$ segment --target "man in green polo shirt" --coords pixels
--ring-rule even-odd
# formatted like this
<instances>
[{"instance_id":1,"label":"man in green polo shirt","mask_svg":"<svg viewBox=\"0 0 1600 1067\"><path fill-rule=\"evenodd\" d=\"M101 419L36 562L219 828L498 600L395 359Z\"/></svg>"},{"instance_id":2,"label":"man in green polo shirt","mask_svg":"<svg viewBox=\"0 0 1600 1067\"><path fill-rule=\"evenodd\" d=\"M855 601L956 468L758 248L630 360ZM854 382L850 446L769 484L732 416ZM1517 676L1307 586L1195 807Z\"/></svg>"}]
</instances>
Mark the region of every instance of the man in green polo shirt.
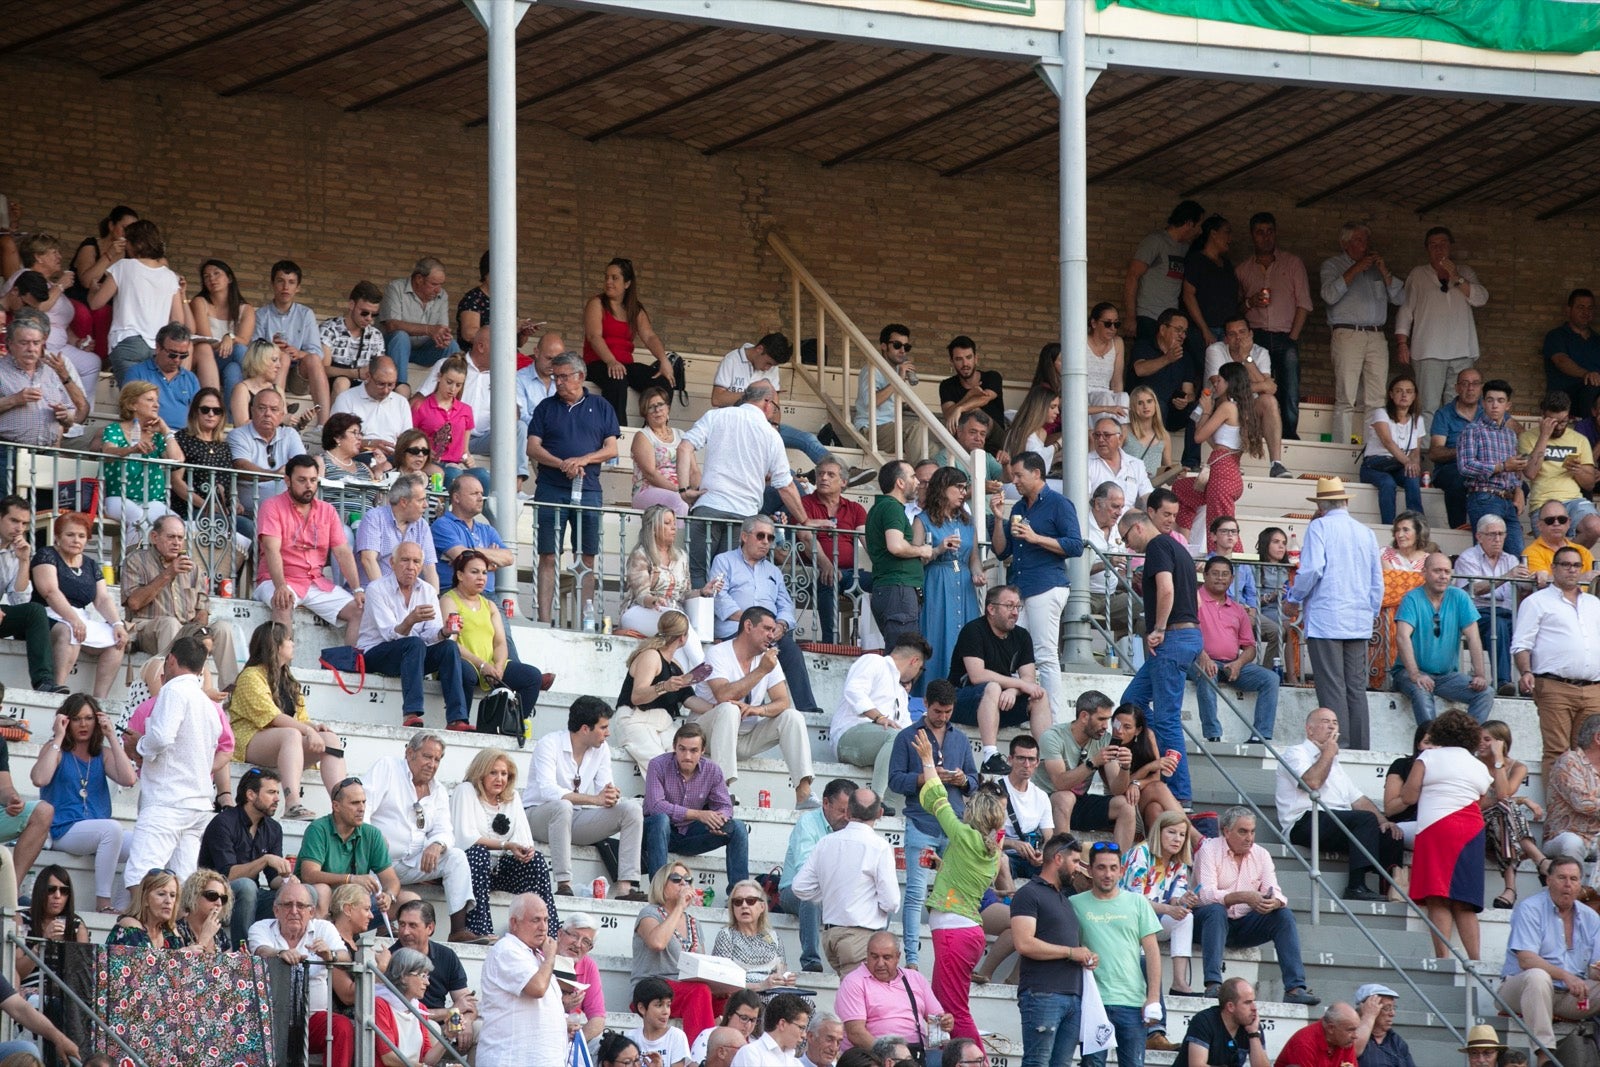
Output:
<instances>
[{"instance_id":1,"label":"man in green polo shirt","mask_svg":"<svg viewBox=\"0 0 1600 1067\"><path fill-rule=\"evenodd\" d=\"M911 525L905 509L916 488L914 468L904 461L891 460L880 469L878 479L881 492L868 513L865 525L866 548L873 565L871 608L888 650L894 648L903 632L918 629L924 564L934 553L933 545L913 545Z\"/></svg>"},{"instance_id":2,"label":"man in green polo shirt","mask_svg":"<svg viewBox=\"0 0 1600 1067\"><path fill-rule=\"evenodd\" d=\"M415 898L415 893L401 894L398 876L393 866L387 845L380 831L365 821L366 795L360 779L352 777L340 781L331 792L332 814L313 820L305 831L298 856L296 875L302 881L316 888L324 915L333 888L345 884L359 884L375 895L378 908L387 911L393 906Z\"/></svg>"}]
</instances>

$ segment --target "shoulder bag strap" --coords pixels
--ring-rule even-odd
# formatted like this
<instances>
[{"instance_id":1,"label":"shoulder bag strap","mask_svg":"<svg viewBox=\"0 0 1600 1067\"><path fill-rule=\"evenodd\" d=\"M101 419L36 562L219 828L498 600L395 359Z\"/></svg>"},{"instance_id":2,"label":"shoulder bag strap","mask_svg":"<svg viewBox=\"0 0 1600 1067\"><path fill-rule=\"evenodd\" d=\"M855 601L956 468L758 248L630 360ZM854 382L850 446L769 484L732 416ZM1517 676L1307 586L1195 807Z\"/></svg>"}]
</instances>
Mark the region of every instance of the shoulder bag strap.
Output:
<instances>
[{"instance_id":1,"label":"shoulder bag strap","mask_svg":"<svg viewBox=\"0 0 1600 1067\"><path fill-rule=\"evenodd\" d=\"M925 1048L926 1046L919 1007L906 975L902 972L901 979L910 1003L917 1039L917 1044Z\"/></svg>"}]
</instances>

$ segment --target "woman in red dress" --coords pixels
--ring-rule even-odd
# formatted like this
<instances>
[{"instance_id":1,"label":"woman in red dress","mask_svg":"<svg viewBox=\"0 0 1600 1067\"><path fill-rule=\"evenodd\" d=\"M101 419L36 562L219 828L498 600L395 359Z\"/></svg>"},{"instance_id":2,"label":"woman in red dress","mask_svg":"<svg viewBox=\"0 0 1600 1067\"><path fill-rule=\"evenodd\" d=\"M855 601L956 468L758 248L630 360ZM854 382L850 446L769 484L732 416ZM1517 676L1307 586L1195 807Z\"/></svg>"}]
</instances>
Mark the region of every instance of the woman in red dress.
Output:
<instances>
[{"instance_id":1,"label":"woman in red dress","mask_svg":"<svg viewBox=\"0 0 1600 1067\"><path fill-rule=\"evenodd\" d=\"M1215 518L1234 515L1236 501L1244 492L1239 457L1245 447L1258 458L1264 454L1264 439L1259 412L1254 404L1238 404L1235 398L1251 396L1248 373L1241 364L1225 363L1210 380L1208 394L1203 393L1199 402L1200 420L1195 430L1196 441L1211 443L1207 479L1202 489L1198 477L1184 477L1175 482L1172 488L1181 501L1177 527L1186 533L1191 527L1200 508L1205 506L1208 526Z\"/></svg>"}]
</instances>

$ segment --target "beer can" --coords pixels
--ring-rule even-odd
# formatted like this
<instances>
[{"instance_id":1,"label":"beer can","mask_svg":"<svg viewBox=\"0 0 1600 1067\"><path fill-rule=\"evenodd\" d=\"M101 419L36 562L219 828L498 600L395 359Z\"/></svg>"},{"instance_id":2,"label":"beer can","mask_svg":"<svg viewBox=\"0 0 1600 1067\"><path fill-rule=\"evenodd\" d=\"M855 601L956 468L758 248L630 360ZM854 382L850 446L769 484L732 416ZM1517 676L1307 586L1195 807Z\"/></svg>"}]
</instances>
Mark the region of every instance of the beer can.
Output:
<instances>
[{"instance_id":1,"label":"beer can","mask_svg":"<svg viewBox=\"0 0 1600 1067\"><path fill-rule=\"evenodd\" d=\"M434 493L443 493L444 489L443 474L439 472L434 472L430 478L430 490Z\"/></svg>"},{"instance_id":2,"label":"beer can","mask_svg":"<svg viewBox=\"0 0 1600 1067\"><path fill-rule=\"evenodd\" d=\"M226 599L234 597L234 582L231 577L223 576L218 576L216 583L216 596Z\"/></svg>"},{"instance_id":3,"label":"beer can","mask_svg":"<svg viewBox=\"0 0 1600 1067\"><path fill-rule=\"evenodd\" d=\"M446 622L446 633L450 635L460 635L463 625L462 616L458 613L451 612L447 617Z\"/></svg>"},{"instance_id":4,"label":"beer can","mask_svg":"<svg viewBox=\"0 0 1600 1067\"><path fill-rule=\"evenodd\" d=\"M109 561L102 564L102 579L109 585L115 583L115 574L113 566Z\"/></svg>"},{"instance_id":5,"label":"beer can","mask_svg":"<svg viewBox=\"0 0 1600 1067\"><path fill-rule=\"evenodd\" d=\"M701 898L702 906L709 907L712 905L715 896L714 889L708 888L702 891Z\"/></svg>"},{"instance_id":6,"label":"beer can","mask_svg":"<svg viewBox=\"0 0 1600 1067\"><path fill-rule=\"evenodd\" d=\"M901 871L906 871L906 858L904 846L894 846L895 869Z\"/></svg>"},{"instance_id":7,"label":"beer can","mask_svg":"<svg viewBox=\"0 0 1600 1067\"><path fill-rule=\"evenodd\" d=\"M758 807L764 809L769 809L771 806L771 795L769 790L763 789L758 792Z\"/></svg>"},{"instance_id":8,"label":"beer can","mask_svg":"<svg viewBox=\"0 0 1600 1067\"><path fill-rule=\"evenodd\" d=\"M592 892L594 899L605 899L608 892L608 883L606 878L602 877L597 877L592 884Z\"/></svg>"},{"instance_id":9,"label":"beer can","mask_svg":"<svg viewBox=\"0 0 1600 1067\"><path fill-rule=\"evenodd\" d=\"M1421 485L1423 488L1427 488L1431 487L1431 474L1428 472L1424 472L1421 477Z\"/></svg>"},{"instance_id":10,"label":"beer can","mask_svg":"<svg viewBox=\"0 0 1600 1067\"><path fill-rule=\"evenodd\" d=\"M502 608L506 618L514 618L516 614L516 601L514 597L509 595L502 598Z\"/></svg>"},{"instance_id":11,"label":"beer can","mask_svg":"<svg viewBox=\"0 0 1600 1067\"><path fill-rule=\"evenodd\" d=\"M919 858L919 864L922 868L933 869L937 862L937 852L932 846L925 846L921 851Z\"/></svg>"}]
</instances>

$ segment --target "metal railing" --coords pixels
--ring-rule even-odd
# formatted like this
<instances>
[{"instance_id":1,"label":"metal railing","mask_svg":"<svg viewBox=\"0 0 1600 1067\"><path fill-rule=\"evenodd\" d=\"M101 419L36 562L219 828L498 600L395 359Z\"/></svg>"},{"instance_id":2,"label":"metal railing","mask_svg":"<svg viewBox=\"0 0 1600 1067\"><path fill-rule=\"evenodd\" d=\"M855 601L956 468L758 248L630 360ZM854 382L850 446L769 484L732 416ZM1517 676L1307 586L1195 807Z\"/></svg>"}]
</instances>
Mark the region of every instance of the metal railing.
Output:
<instances>
[{"instance_id":1,"label":"metal railing","mask_svg":"<svg viewBox=\"0 0 1600 1067\"><path fill-rule=\"evenodd\" d=\"M6 939L8 970L15 953L19 951L32 961L38 973L49 988L62 994L94 1022L96 1029L106 1035L136 1067L147 1067L146 1062L118 1032L69 986L66 981L44 961L43 957L28 946L25 939L9 928L16 914L7 908L4 920L8 927ZM81 1061L67 1057L70 1063L77 1067Z\"/></svg>"}]
</instances>

